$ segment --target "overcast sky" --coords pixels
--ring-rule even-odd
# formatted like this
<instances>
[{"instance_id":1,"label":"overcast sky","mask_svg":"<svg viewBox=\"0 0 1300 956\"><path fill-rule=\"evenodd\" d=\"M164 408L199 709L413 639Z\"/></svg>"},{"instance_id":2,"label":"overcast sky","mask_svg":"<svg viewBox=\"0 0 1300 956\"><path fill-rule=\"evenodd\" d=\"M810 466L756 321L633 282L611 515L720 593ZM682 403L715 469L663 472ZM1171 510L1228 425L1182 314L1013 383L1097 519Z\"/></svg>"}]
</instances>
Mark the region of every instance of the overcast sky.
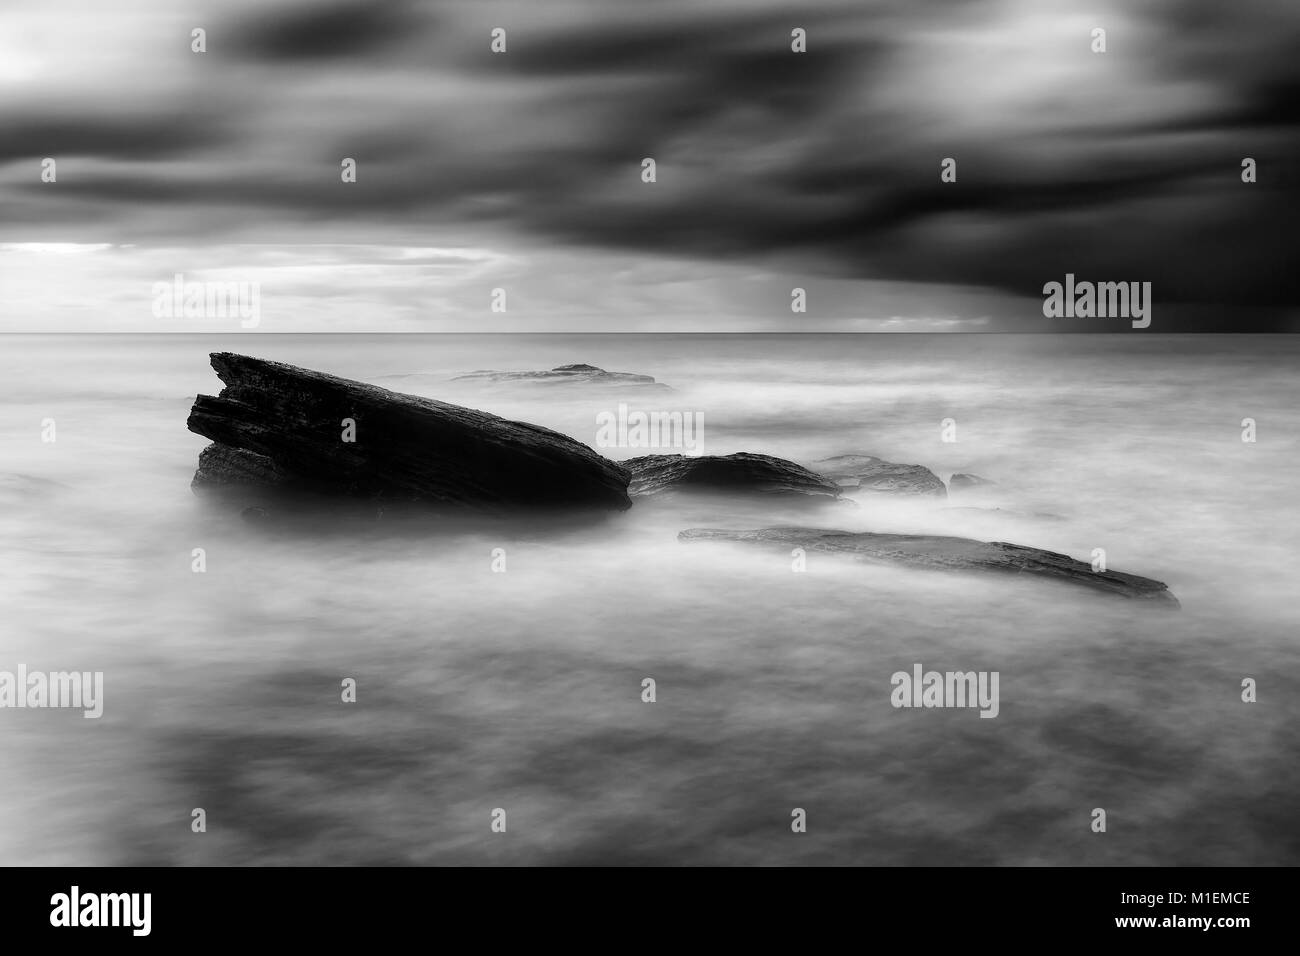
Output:
<instances>
[{"instance_id":1,"label":"overcast sky","mask_svg":"<svg viewBox=\"0 0 1300 956\"><path fill-rule=\"evenodd\" d=\"M152 284L182 271L189 280L259 281L264 331L317 329L542 330L594 329L1049 330L1072 327L1041 316L1042 286L1069 273L1096 281L1151 281L1155 331L1199 327L1300 329L1293 235L1299 185L1300 5L1292 0L850 0L517 0L302 2L298 0L36 0L0 6L0 329L228 329L221 321L160 322L150 311ZM790 313L791 287L807 288L808 314ZM491 288L507 289L507 314L489 312ZM1260 183L1241 183L1242 158L1257 159ZM358 160L357 183L339 181L344 156ZM490 51L491 28L506 28L507 53ZM207 53L190 52L192 28L207 30ZM944 157L957 159L957 183L939 181ZM793 28L807 29L807 54L790 51ZM57 183L40 182L43 158L57 160ZM641 182L642 158L657 160L657 183ZM1106 29L1107 53L1091 51L1095 27ZM1114 319L1085 323L1097 331L1125 331Z\"/></svg>"}]
</instances>

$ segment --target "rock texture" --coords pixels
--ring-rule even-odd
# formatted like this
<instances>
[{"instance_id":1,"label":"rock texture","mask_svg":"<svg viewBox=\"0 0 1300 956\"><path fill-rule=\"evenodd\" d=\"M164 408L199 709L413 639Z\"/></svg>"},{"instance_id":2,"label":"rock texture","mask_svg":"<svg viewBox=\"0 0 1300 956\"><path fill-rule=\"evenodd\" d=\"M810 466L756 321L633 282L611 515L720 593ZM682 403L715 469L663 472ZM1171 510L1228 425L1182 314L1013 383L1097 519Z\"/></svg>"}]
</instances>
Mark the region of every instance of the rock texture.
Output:
<instances>
[{"instance_id":1,"label":"rock texture","mask_svg":"<svg viewBox=\"0 0 1300 956\"><path fill-rule=\"evenodd\" d=\"M793 462L761 454L736 453L725 456L652 455L630 459L622 463L631 473L629 492L633 497L653 497L681 491L713 491L833 500L841 494L835 483Z\"/></svg>"},{"instance_id":2,"label":"rock texture","mask_svg":"<svg viewBox=\"0 0 1300 956\"><path fill-rule=\"evenodd\" d=\"M1093 572L1089 564L1054 552L1002 542L985 542L958 537L865 533L794 527L778 527L743 531L695 528L680 532L679 540L688 542L709 541L747 542L787 550L798 546L807 551L843 553L864 561L918 568L964 571L990 571L1032 575L1053 579L1121 597L1175 607L1180 605L1163 582L1115 571Z\"/></svg>"},{"instance_id":3,"label":"rock texture","mask_svg":"<svg viewBox=\"0 0 1300 956\"><path fill-rule=\"evenodd\" d=\"M554 384L567 383L571 384L627 386L660 390L671 390L669 386L657 382L652 376L625 372L612 372L587 364L573 364L540 371L515 371L481 370L455 377L452 381L531 382Z\"/></svg>"},{"instance_id":4,"label":"rock texture","mask_svg":"<svg viewBox=\"0 0 1300 956\"><path fill-rule=\"evenodd\" d=\"M950 476L949 483L950 490L968 489L978 487L995 485L996 482L976 475L963 473L956 473Z\"/></svg>"},{"instance_id":5,"label":"rock texture","mask_svg":"<svg viewBox=\"0 0 1300 956\"><path fill-rule=\"evenodd\" d=\"M200 452L197 469L191 483L195 489L249 485L260 488L291 488L294 484L294 476L280 467L269 457L239 448L213 442Z\"/></svg>"},{"instance_id":6,"label":"rock texture","mask_svg":"<svg viewBox=\"0 0 1300 956\"><path fill-rule=\"evenodd\" d=\"M189 429L216 442L201 453L194 488L258 487L397 502L406 501L488 511L564 507L622 510L630 506L627 470L571 438L545 428L430 399L403 394L319 372L232 353L212 353L211 363L225 387L217 397L198 395L187 422ZM355 421L355 442L343 442L343 419Z\"/></svg>"},{"instance_id":7,"label":"rock texture","mask_svg":"<svg viewBox=\"0 0 1300 956\"><path fill-rule=\"evenodd\" d=\"M940 478L924 466L893 463L874 456L853 454L832 457L809 463L810 468L837 483L846 491L855 491L904 495L922 495L947 496L947 489Z\"/></svg>"}]
</instances>

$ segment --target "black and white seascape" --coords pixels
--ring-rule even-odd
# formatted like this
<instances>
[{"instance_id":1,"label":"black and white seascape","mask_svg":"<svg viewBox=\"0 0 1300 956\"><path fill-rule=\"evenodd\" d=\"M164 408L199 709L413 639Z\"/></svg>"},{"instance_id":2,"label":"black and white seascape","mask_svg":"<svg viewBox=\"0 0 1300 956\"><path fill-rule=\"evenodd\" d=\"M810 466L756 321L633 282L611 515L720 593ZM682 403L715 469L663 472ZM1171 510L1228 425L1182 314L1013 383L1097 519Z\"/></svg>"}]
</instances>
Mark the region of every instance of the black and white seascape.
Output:
<instances>
[{"instance_id":1,"label":"black and white seascape","mask_svg":"<svg viewBox=\"0 0 1300 956\"><path fill-rule=\"evenodd\" d=\"M1289 3L945 2L381 2L48 0L0 7L0 844L3 865L1293 865L1300 861L1300 608L1295 600L1300 534L1300 311L1289 244L1297 190L1300 9Z\"/></svg>"}]
</instances>

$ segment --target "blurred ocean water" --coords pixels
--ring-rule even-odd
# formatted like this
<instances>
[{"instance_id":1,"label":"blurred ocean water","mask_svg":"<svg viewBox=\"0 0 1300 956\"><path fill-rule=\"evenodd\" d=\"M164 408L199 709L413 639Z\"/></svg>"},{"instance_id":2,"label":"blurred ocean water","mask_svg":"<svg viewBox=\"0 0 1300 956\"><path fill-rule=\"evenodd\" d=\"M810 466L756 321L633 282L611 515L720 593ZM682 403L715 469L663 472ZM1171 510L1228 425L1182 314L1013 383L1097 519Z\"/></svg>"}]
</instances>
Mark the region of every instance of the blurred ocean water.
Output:
<instances>
[{"instance_id":1,"label":"blurred ocean water","mask_svg":"<svg viewBox=\"0 0 1300 956\"><path fill-rule=\"evenodd\" d=\"M12 864L569 863L796 864L1294 864L1300 860L1300 652L1296 576L1300 513L1293 481L1300 458L1300 339L1285 337L829 335L351 336L242 334L234 336L0 336L0 667L105 672L104 717L86 721L78 711L0 709L0 862ZM184 430L193 395L220 389L206 354L222 348L277 359L546 425L595 445L598 414L617 408L702 413L704 453L763 452L803 461L856 452L997 480L988 491L944 500L871 499L810 514L751 502L644 504L595 526L458 528L439 535L256 528L193 497L188 485L203 439ZM796 575L785 556L676 541L684 527L793 525L943 533L1041 546L1083 558L1104 547L1109 567L1166 580L1184 608L1164 615L1045 582L868 568L817 555ZM927 669L999 671L1002 708L994 721L967 710L894 710L889 676L920 661ZM674 391L655 394L446 382L475 368L540 369L576 362L653 375ZM1259 703L1240 701L1242 677L1258 680ZM1107 809L1108 833L1089 832L1092 808ZM792 808L807 810L808 833L790 833ZM489 830L494 807L508 811L507 834ZM357 703L340 702L340 681L357 680ZM208 832L191 833L191 810L207 811ZM641 702L642 678L656 679L657 702ZM207 573L191 572L192 549L206 550ZM1242 419L1255 419L1259 440L1242 443ZM505 549L507 572L491 572L493 548ZM41 442L42 420L55 420L57 441ZM942 420L955 421L957 442L941 441ZM619 459L647 449L599 449Z\"/></svg>"}]
</instances>

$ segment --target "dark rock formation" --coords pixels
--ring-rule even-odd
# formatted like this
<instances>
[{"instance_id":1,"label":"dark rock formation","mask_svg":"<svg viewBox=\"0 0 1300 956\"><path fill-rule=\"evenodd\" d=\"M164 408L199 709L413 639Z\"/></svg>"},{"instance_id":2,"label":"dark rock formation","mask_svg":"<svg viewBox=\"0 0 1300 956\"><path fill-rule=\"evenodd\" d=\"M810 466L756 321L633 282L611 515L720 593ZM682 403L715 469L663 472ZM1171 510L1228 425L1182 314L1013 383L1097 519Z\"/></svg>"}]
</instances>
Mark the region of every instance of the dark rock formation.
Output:
<instances>
[{"instance_id":1,"label":"dark rock formation","mask_svg":"<svg viewBox=\"0 0 1300 956\"><path fill-rule=\"evenodd\" d=\"M650 455L623 461L632 477L628 493L635 497L649 497L684 491L774 495L804 498L837 499L841 493L833 482L790 461L765 455L745 453L723 456Z\"/></svg>"},{"instance_id":2,"label":"dark rock formation","mask_svg":"<svg viewBox=\"0 0 1300 956\"><path fill-rule=\"evenodd\" d=\"M218 397L198 395L187 423L189 429L216 442L201 453L194 488L259 488L397 502L416 502L487 511L565 507L621 510L629 507L627 471L573 439L545 428L430 399L408 395L298 367L230 353L212 353L210 362L225 386ZM344 441L343 419L355 421L355 442Z\"/></svg>"},{"instance_id":3,"label":"dark rock formation","mask_svg":"<svg viewBox=\"0 0 1300 956\"><path fill-rule=\"evenodd\" d=\"M996 482L972 474L956 473L950 476L949 483L950 490L968 489L983 486L995 485Z\"/></svg>"},{"instance_id":4,"label":"dark rock formation","mask_svg":"<svg viewBox=\"0 0 1300 956\"><path fill-rule=\"evenodd\" d=\"M485 381L497 383L508 382L531 382L553 384L561 383L611 386L631 386L644 389L671 390L669 386L656 382L652 376L625 372L610 372L588 364L573 364L542 371L515 371L481 370L455 377L452 381Z\"/></svg>"},{"instance_id":5,"label":"dark rock formation","mask_svg":"<svg viewBox=\"0 0 1300 956\"><path fill-rule=\"evenodd\" d=\"M922 495L947 496L947 490L943 482L932 472L923 466L893 463L873 456L852 454L832 457L809 463L809 467L840 485L846 492L866 492L905 495Z\"/></svg>"},{"instance_id":6,"label":"dark rock formation","mask_svg":"<svg viewBox=\"0 0 1300 956\"><path fill-rule=\"evenodd\" d=\"M748 542L787 550L797 547L816 552L843 553L864 561L917 568L965 571L993 571L1041 576L1131 599L1178 607L1177 601L1163 582L1115 571L1094 572L1089 564L1054 552L1012 544L943 536L860 533L810 528L782 527L743 531L695 528L680 532L678 540Z\"/></svg>"}]
</instances>

